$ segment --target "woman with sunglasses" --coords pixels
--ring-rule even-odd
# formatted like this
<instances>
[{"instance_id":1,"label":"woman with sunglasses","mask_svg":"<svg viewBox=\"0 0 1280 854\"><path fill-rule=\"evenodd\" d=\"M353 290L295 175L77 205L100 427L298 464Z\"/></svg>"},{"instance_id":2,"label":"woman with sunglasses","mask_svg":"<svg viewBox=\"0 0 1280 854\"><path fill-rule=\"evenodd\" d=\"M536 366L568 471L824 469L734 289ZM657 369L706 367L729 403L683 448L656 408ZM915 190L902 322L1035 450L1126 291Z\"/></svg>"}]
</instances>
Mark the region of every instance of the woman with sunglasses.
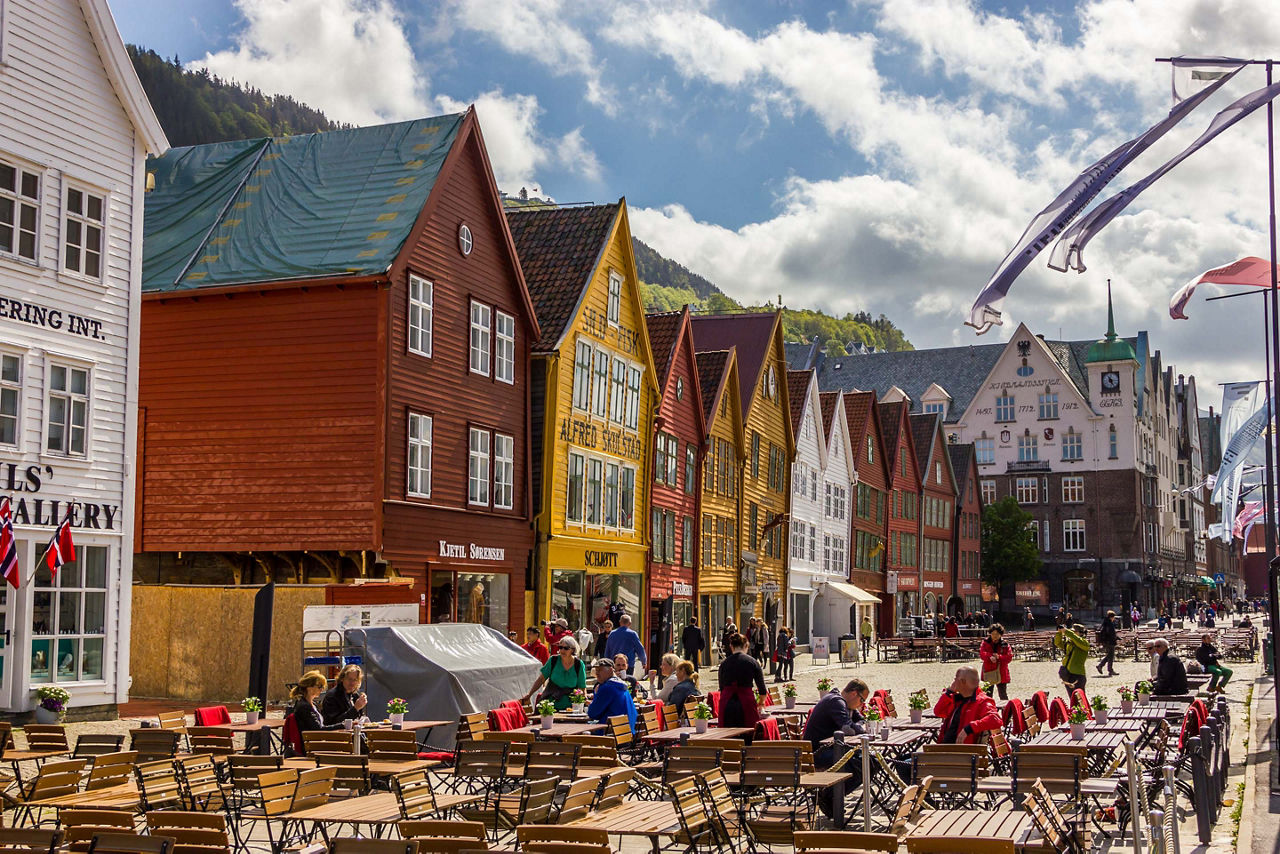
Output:
<instances>
[{"instance_id":1,"label":"woman with sunglasses","mask_svg":"<svg viewBox=\"0 0 1280 854\"><path fill-rule=\"evenodd\" d=\"M542 666L540 675L528 693L522 698L522 702L528 702L544 683L548 686L539 699L552 701L558 711L563 711L571 706L571 695L576 690L586 691L586 672L585 665L577 656L579 643L570 635L563 635L557 643L558 655L551 658Z\"/></svg>"}]
</instances>

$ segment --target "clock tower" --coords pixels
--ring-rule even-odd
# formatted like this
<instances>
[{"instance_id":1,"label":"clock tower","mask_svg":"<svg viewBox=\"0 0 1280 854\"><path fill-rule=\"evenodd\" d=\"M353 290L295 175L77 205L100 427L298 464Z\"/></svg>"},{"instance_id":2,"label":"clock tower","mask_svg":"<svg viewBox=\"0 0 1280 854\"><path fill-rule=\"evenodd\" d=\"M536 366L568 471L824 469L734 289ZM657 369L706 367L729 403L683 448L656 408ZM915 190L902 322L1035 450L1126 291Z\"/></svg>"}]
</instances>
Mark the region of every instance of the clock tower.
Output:
<instances>
[{"instance_id":1,"label":"clock tower","mask_svg":"<svg viewBox=\"0 0 1280 854\"><path fill-rule=\"evenodd\" d=\"M1108 328L1105 336L1089 346L1085 359L1089 374L1090 397L1094 400L1096 409L1107 409L1110 401L1131 399L1134 393L1134 374L1139 362L1132 344L1116 334L1110 286L1108 281ZM1112 402L1111 406L1123 405Z\"/></svg>"}]
</instances>

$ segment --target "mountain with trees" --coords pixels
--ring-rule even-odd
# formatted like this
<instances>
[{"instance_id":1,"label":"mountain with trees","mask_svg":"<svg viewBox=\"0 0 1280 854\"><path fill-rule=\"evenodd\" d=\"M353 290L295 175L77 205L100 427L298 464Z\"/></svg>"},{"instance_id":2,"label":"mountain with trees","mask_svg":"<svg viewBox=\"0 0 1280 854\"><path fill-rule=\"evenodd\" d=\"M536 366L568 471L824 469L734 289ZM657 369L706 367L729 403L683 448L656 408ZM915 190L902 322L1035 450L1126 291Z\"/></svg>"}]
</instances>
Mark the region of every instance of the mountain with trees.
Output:
<instances>
[{"instance_id":1,"label":"mountain with trees","mask_svg":"<svg viewBox=\"0 0 1280 854\"><path fill-rule=\"evenodd\" d=\"M131 45L127 48L137 73L172 146L185 146L242 139L328 131L351 126L330 121L323 113L284 95L267 95L257 89L213 76L207 69L191 70L184 68L177 56L167 60L151 50ZM665 257L639 239L632 240L646 308L651 311L678 310L686 304L694 311L719 312L774 309L772 305L744 305L728 296L710 280ZM818 310L783 308L784 337L788 341L812 341L816 335L832 355L845 355L847 346L858 343L883 350L913 349L903 334L884 314L874 317L865 311L836 317ZM555 203L531 196L522 189L518 195L504 195L504 203L512 207Z\"/></svg>"}]
</instances>

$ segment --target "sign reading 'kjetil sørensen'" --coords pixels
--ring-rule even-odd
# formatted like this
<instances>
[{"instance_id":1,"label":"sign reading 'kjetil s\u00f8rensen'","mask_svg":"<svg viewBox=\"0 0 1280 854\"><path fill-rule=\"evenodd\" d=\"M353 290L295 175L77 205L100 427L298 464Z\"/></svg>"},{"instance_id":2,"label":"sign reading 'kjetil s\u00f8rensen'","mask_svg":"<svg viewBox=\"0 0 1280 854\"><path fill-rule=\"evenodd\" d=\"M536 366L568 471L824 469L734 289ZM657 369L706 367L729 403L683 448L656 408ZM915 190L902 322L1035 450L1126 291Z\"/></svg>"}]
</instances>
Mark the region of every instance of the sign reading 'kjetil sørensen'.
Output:
<instances>
[{"instance_id":1,"label":"sign reading 'kjetil s\u00f8rensen'","mask_svg":"<svg viewBox=\"0 0 1280 854\"><path fill-rule=\"evenodd\" d=\"M105 340L102 330L102 322L72 313L8 297L0 293L0 317L14 320L42 328L56 330L96 340Z\"/></svg>"},{"instance_id":2,"label":"sign reading 'kjetil s\u00f8rensen'","mask_svg":"<svg viewBox=\"0 0 1280 854\"><path fill-rule=\"evenodd\" d=\"M450 543L445 540L439 540L439 557L444 558L453 558L479 560L500 561L505 560L505 549L501 548L481 546L473 543L468 544Z\"/></svg>"}]
</instances>

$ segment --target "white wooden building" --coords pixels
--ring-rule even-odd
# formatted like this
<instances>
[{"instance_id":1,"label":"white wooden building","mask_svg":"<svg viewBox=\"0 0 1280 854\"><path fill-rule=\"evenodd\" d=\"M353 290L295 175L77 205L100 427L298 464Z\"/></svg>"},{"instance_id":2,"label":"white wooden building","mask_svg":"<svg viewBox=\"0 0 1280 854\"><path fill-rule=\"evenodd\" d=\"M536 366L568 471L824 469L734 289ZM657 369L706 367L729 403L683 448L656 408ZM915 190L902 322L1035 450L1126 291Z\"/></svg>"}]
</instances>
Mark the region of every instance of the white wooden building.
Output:
<instances>
[{"instance_id":1,"label":"white wooden building","mask_svg":"<svg viewBox=\"0 0 1280 854\"><path fill-rule=\"evenodd\" d=\"M21 586L0 592L0 626L8 640L0 651L0 711L19 712L35 708L35 689L52 682L69 690L73 707L111 706L128 698L135 450L137 432L138 328L146 155L165 151L168 143L137 78L105 0L0 0L0 223L0 496L11 498L21 571ZM78 558L52 579L38 559L69 506Z\"/></svg>"}]
</instances>

